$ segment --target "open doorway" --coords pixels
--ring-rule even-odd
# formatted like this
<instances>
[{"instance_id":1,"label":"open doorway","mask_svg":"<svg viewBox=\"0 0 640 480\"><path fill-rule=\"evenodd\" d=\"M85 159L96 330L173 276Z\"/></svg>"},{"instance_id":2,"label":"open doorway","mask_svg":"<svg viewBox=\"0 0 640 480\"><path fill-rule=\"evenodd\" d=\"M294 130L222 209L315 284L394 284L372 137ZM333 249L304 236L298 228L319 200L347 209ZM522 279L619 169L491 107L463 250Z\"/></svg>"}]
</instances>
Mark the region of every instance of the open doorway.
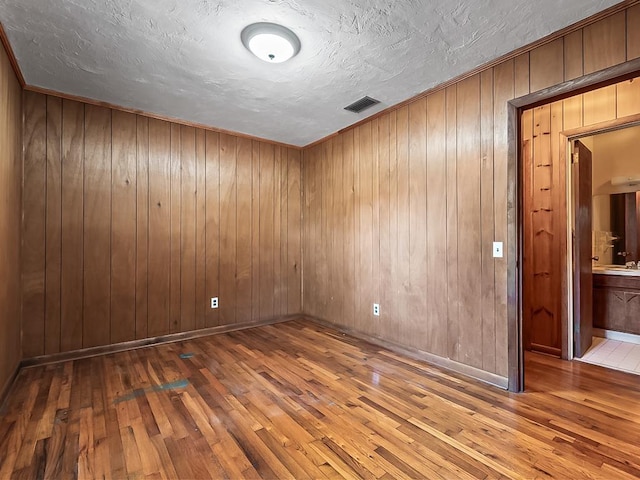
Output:
<instances>
[{"instance_id":1,"label":"open doorway","mask_svg":"<svg viewBox=\"0 0 640 480\"><path fill-rule=\"evenodd\" d=\"M521 249L520 331L522 350L551 355L570 360L576 355L586 354L594 337L585 329L576 328L573 315L577 313L579 320L583 317L573 304L576 295L574 281L574 211L572 161L574 141L580 139L587 144L594 142L588 138L614 131L624 131L628 126L640 124L640 94L640 78L632 78L574 95L554 100L542 105L540 101L533 107L525 107L519 112L520 136L519 154ZM584 270L593 275L591 256L596 256L590 247L597 242L589 226L588 247L584 251L588 261ZM584 204L590 215L593 207L593 192L590 185L586 190ZM592 306L588 311L598 315L604 307L585 296L583 304ZM576 337L583 333L586 341L574 350ZM602 292L593 289L593 279L589 279L593 295L601 296ZM596 323L596 344L600 343L601 333ZM527 374L522 367L523 376L519 380L522 389ZM638 132L630 130L629 135L638 139ZM626 296L634 302L636 297Z\"/></svg>"},{"instance_id":2,"label":"open doorway","mask_svg":"<svg viewBox=\"0 0 640 480\"><path fill-rule=\"evenodd\" d=\"M584 338L576 338L575 357L583 361L640 375L640 271L638 264L640 257L640 163L637 156L637 141L640 136L640 125L628 125L623 127L582 137L574 142L574 150L586 150L585 158L578 157L573 163L572 174L573 197L577 202L572 210L578 214L574 216L573 250L575 254L574 264L583 268L573 271L574 308L589 310L573 316L574 320L590 324L574 326L574 330L581 331ZM589 179L580 177L589 172ZM580 193L580 187L589 189ZM582 206L578 204L582 195Z\"/></svg>"}]
</instances>

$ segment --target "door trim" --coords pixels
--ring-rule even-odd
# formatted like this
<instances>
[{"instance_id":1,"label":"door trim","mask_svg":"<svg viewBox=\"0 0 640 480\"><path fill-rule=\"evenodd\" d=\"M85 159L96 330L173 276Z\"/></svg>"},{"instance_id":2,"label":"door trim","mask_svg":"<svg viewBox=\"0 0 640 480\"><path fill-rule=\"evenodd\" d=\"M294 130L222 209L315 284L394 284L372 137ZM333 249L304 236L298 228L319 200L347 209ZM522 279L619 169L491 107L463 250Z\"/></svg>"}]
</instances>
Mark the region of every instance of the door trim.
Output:
<instances>
[{"instance_id":1,"label":"door trim","mask_svg":"<svg viewBox=\"0 0 640 480\"><path fill-rule=\"evenodd\" d=\"M525 386L524 369L524 353L522 333L522 288L523 222L522 202L523 188L523 176L522 153L520 149L521 130L520 117L522 111L531 108L567 98L640 76L640 58L633 60L556 85L512 100L507 102L508 118L507 215L507 315L508 341L508 390L515 392L523 391ZM623 125L640 122L640 115L631 116L560 133L560 138L563 146L560 150L560 161L567 161L567 142L569 138L585 136L594 131L619 128ZM564 297L563 312L561 319L563 334L563 350L566 350L569 320L566 305L569 299ZM561 289L567 293L568 279L565 279ZM563 357L568 356L571 352L565 351Z\"/></svg>"}]
</instances>

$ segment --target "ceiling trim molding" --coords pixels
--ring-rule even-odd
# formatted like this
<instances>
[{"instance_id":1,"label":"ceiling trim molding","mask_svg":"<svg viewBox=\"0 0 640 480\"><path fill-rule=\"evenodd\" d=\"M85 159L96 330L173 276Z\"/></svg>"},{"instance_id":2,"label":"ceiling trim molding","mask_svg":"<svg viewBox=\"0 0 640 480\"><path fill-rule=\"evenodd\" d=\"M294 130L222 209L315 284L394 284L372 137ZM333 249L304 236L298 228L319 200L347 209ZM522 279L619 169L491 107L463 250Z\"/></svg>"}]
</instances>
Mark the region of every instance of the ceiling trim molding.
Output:
<instances>
[{"instance_id":1,"label":"ceiling trim molding","mask_svg":"<svg viewBox=\"0 0 640 480\"><path fill-rule=\"evenodd\" d=\"M0 42L3 46L15 74L22 88L24 88L26 84L22 73L12 48L6 35L2 22L0 22Z\"/></svg>"},{"instance_id":2,"label":"ceiling trim molding","mask_svg":"<svg viewBox=\"0 0 640 480\"><path fill-rule=\"evenodd\" d=\"M303 147L284 143L239 132L214 127L209 125L198 123L163 115L153 113L93 99L60 92L30 85L25 85L24 90L37 93L96 106L138 115L159 120L181 125L233 136L258 141L264 143L295 150L301 151Z\"/></svg>"},{"instance_id":3,"label":"ceiling trim molding","mask_svg":"<svg viewBox=\"0 0 640 480\"><path fill-rule=\"evenodd\" d=\"M436 86L420 93L408 99L379 111L372 115L309 144L302 149L312 148L330 139L389 113L451 86L507 61L512 60L521 55L530 52L535 49L595 23L601 20L640 4L640 0L625 0L613 6L599 12L576 23L550 34L536 41L517 49Z\"/></svg>"}]
</instances>

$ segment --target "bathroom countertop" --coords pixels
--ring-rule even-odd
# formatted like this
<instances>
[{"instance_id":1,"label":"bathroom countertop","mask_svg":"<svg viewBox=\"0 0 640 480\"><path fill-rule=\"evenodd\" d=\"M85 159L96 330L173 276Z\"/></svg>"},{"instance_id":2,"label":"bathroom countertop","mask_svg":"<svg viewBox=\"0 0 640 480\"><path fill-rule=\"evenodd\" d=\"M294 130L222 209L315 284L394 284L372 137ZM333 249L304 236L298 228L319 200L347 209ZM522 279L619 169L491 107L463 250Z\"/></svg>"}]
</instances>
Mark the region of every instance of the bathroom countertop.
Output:
<instances>
[{"instance_id":1,"label":"bathroom countertop","mask_svg":"<svg viewBox=\"0 0 640 480\"><path fill-rule=\"evenodd\" d=\"M613 275L634 276L640 276L640 270L636 269L626 269L625 267L616 265L617 266L611 266L607 265L603 266L602 265L598 266L593 266L591 271L595 274Z\"/></svg>"}]
</instances>

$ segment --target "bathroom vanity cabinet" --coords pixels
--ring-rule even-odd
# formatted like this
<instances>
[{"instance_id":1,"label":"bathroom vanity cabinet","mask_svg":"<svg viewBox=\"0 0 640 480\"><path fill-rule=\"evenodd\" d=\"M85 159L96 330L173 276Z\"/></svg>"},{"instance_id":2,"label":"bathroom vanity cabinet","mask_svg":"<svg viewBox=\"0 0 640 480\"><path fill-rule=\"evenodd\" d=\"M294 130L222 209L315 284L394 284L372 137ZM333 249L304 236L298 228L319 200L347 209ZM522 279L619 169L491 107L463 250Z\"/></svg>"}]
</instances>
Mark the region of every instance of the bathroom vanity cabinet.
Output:
<instances>
[{"instance_id":1,"label":"bathroom vanity cabinet","mask_svg":"<svg viewBox=\"0 0 640 480\"><path fill-rule=\"evenodd\" d=\"M593 280L593 326L597 328L640 335L640 272L636 275L622 275L599 273L594 271Z\"/></svg>"}]
</instances>

